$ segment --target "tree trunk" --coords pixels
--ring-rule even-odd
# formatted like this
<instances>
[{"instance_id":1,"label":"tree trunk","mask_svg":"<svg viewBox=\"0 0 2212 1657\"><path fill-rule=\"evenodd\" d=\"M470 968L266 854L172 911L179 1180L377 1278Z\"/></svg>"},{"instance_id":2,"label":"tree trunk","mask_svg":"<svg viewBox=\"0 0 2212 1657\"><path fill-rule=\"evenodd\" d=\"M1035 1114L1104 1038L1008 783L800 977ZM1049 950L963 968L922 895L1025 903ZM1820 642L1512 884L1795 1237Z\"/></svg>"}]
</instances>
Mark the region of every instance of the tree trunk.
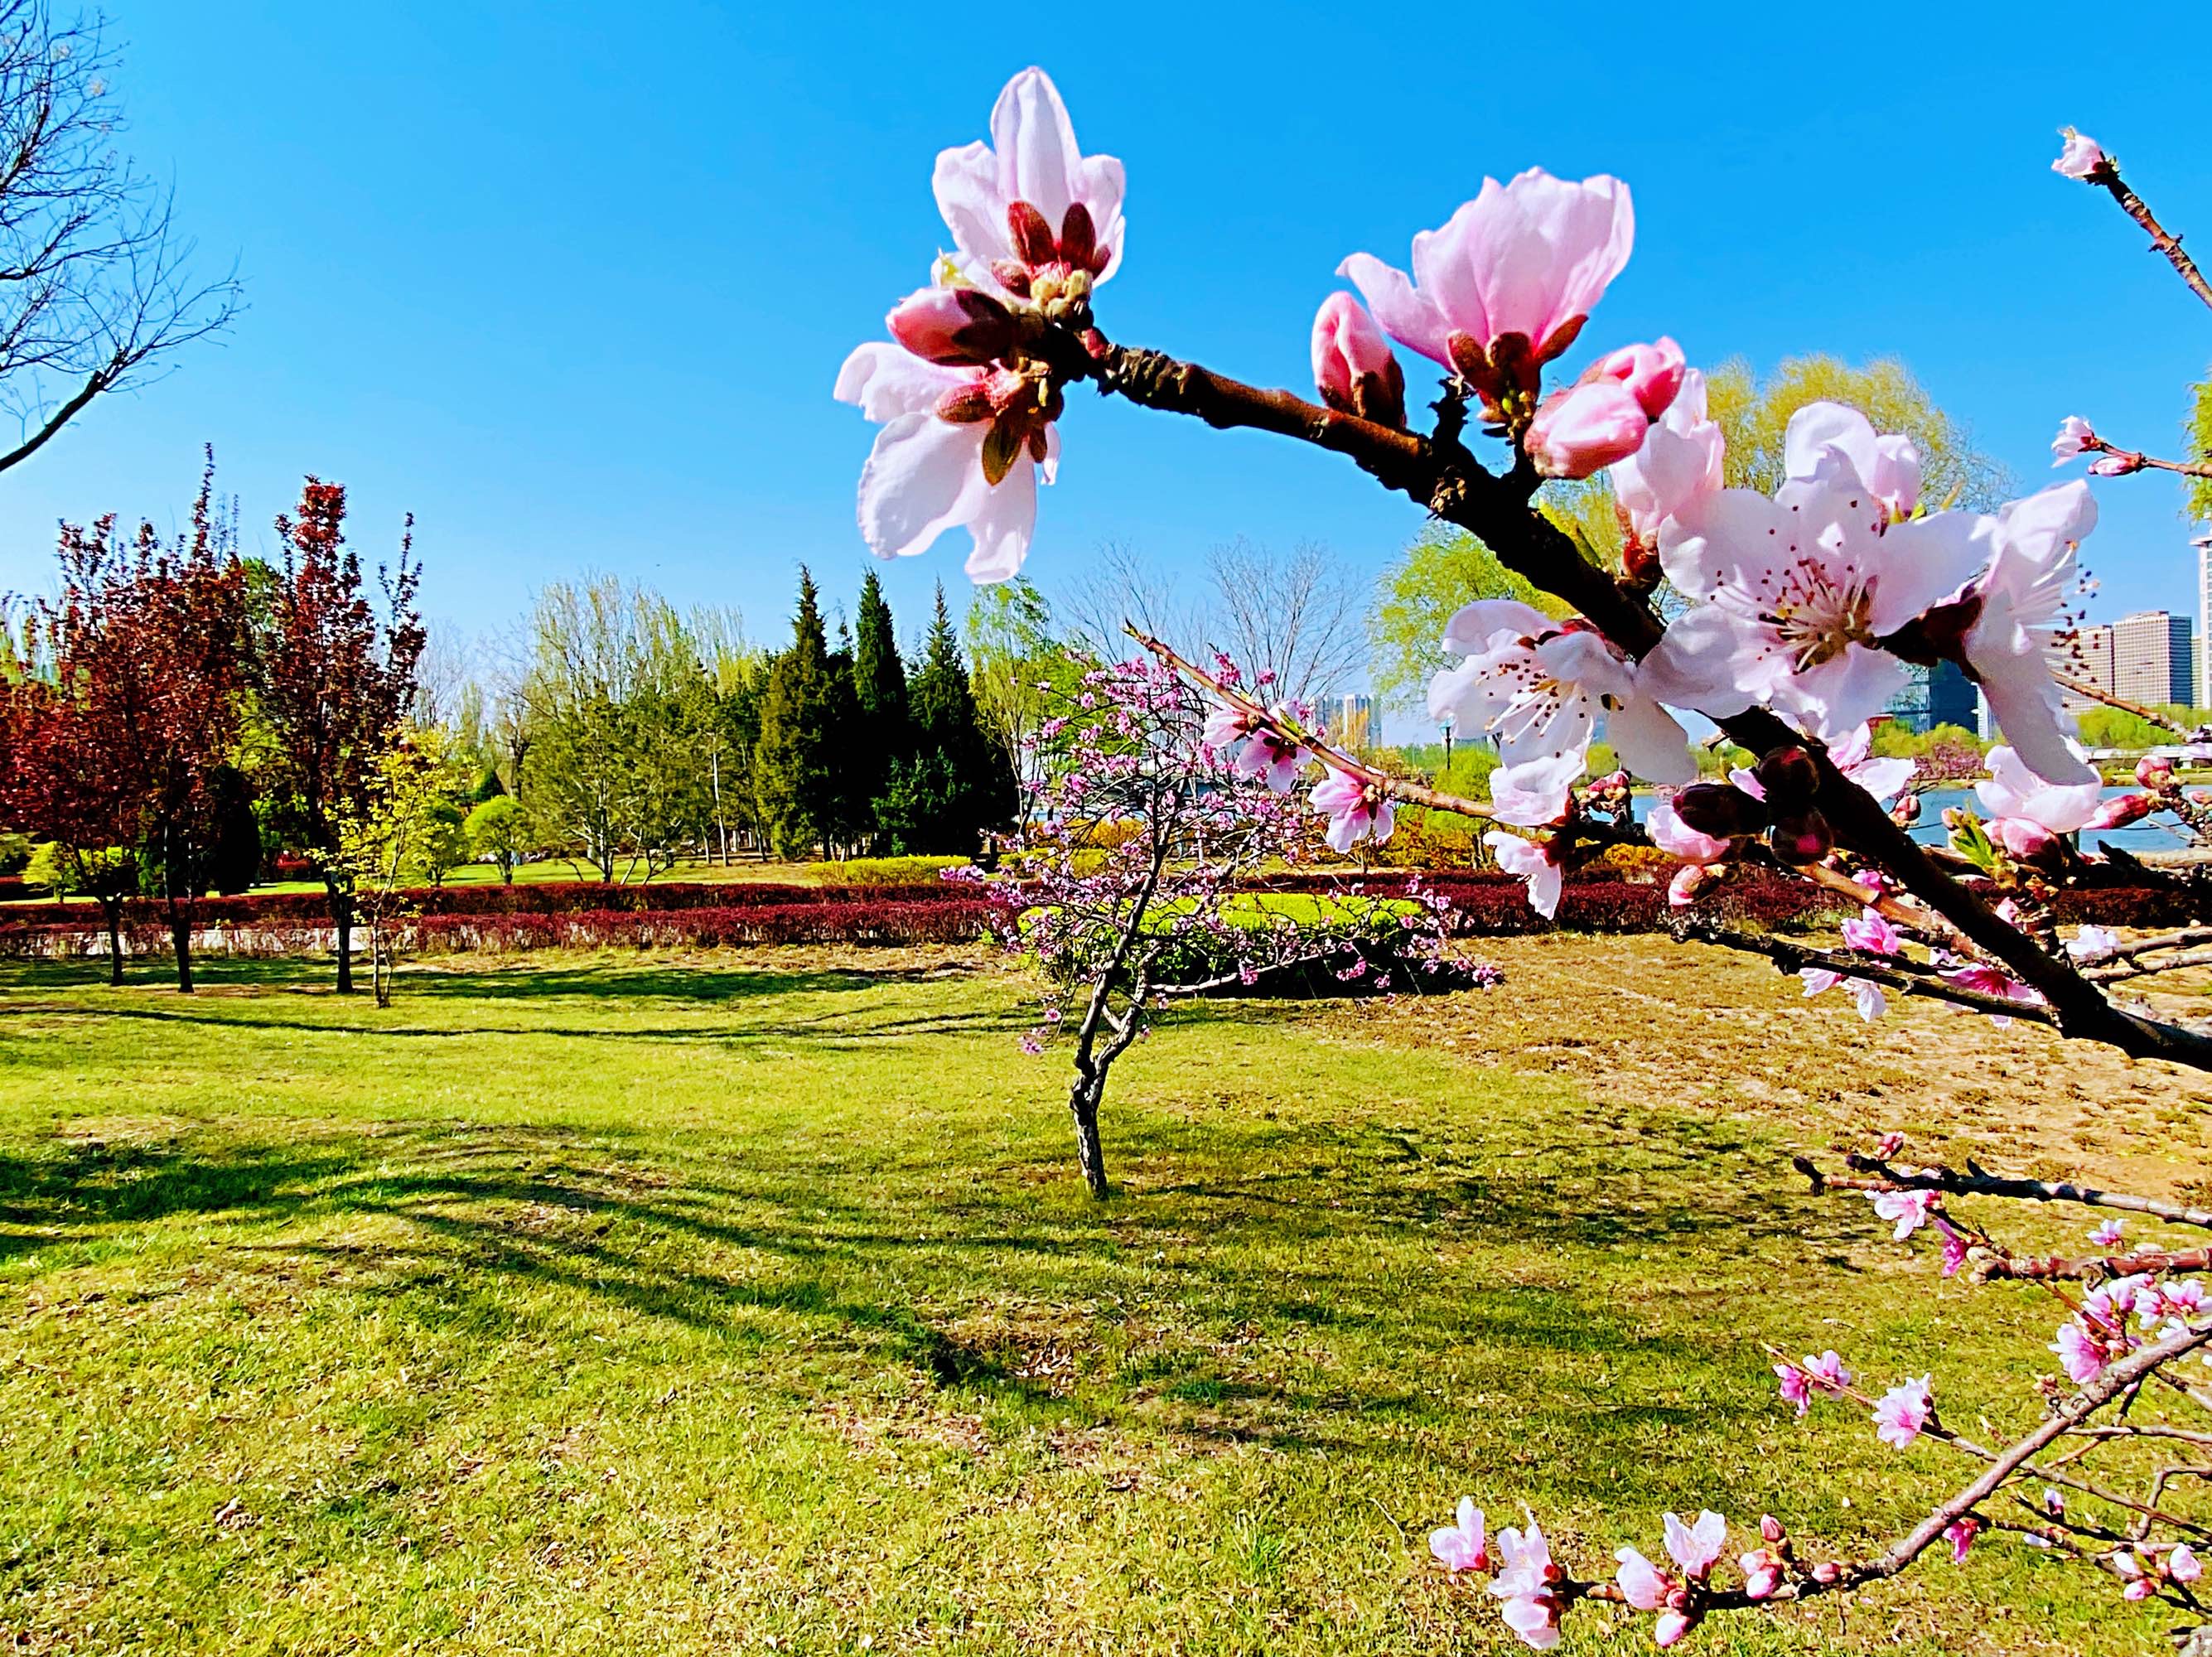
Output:
<instances>
[{"instance_id":1,"label":"tree trunk","mask_svg":"<svg viewBox=\"0 0 2212 1657\"><path fill-rule=\"evenodd\" d=\"M173 902L170 906L169 918L178 976L178 987L180 992L191 993L194 990L191 968L191 919L189 912L180 911Z\"/></svg>"},{"instance_id":2,"label":"tree trunk","mask_svg":"<svg viewBox=\"0 0 2212 1657\"><path fill-rule=\"evenodd\" d=\"M1098 1110L1103 1088L1103 1077L1080 1077L1071 1091L1070 1107L1075 1126L1079 1165L1091 1197L1103 1200L1111 1193L1106 1177L1098 1126Z\"/></svg>"},{"instance_id":3,"label":"tree trunk","mask_svg":"<svg viewBox=\"0 0 2212 1657\"><path fill-rule=\"evenodd\" d=\"M120 986L125 981L120 933L120 899L101 898L100 901L110 948L110 984Z\"/></svg>"},{"instance_id":4,"label":"tree trunk","mask_svg":"<svg viewBox=\"0 0 2212 1657\"><path fill-rule=\"evenodd\" d=\"M355 988L352 974L352 936L353 911L349 895L332 893L331 902L336 930L337 992L342 994L351 993Z\"/></svg>"}]
</instances>

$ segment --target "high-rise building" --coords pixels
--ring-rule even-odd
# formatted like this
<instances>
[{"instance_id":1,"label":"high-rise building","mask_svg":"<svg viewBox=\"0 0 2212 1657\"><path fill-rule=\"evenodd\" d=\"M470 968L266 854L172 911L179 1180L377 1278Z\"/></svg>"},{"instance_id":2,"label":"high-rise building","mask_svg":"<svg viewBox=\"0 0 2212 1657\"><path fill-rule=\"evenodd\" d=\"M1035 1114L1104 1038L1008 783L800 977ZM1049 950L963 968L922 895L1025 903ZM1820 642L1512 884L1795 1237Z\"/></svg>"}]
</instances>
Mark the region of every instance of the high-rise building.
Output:
<instances>
[{"instance_id":1,"label":"high-rise building","mask_svg":"<svg viewBox=\"0 0 2212 1657\"><path fill-rule=\"evenodd\" d=\"M1370 695L1347 693L1334 698L1329 707L1328 735L1336 746L1357 753L1382 746L1382 724L1380 707Z\"/></svg>"},{"instance_id":2,"label":"high-rise building","mask_svg":"<svg viewBox=\"0 0 2212 1657\"><path fill-rule=\"evenodd\" d=\"M2068 677L2110 695L2116 693L2114 628L2111 624L2084 625L2076 629L2070 646L2060 665L2060 671ZM2063 706L2075 709L2101 705L2096 698L2070 690L2063 693Z\"/></svg>"},{"instance_id":3,"label":"high-rise building","mask_svg":"<svg viewBox=\"0 0 2212 1657\"><path fill-rule=\"evenodd\" d=\"M1956 663L1943 659L1929 671L1925 729L1945 724L1975 730L1978 721L1978 689Z\"/></svg>"},{"instance_id":4,"label":"high-rise building","mask_svg":"<svg viewBox=\"0 0 2212 1657\"><path fill-rule=\"evenodd\" d=\"M2193 705L2195 700L2193 633L2190 617L2154 610L2127 616L2111 626L2112 690L2121 698L2144 703Z\"/></svg>"},{"instance_id":5,"label":"high-rise building","mask_svg":"<svg viewBox=\"0 0 2212 1657\"><path fill-rule=\"evenodd\" d=\"M2191 543L2197 554L2199 599L2196 641L2197 671L2195 680L2197 689L2191 706L2212 708L2212 533L2194 538Z\"/></svg>"}]
</instances>

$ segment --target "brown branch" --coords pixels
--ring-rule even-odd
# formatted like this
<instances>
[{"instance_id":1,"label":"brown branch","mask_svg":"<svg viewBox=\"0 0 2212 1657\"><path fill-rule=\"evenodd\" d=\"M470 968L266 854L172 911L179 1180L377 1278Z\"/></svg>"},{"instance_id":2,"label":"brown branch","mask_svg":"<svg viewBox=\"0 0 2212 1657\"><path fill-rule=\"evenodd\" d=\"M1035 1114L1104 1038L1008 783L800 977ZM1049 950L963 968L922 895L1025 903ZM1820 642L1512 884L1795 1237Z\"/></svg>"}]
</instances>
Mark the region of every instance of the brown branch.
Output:
<instances>
[{"instance_id":1,"label":"brown branch","mask_svg":"<svg viewBox=\"0 0 2212 1657\"><path fill-rule=\"evenodd\" d=\"M2212 1245L2188 1250L2140 1249L2134 1253L2069 1259L2057 1255L2038 1259L1995 1255L1976 1266L1977 1275L1982 1278L2033 1281L2067 1279L2098 1282L2139 1273L2184 1273L2212 1271Z\"/></svg>"},{"instance_id":2,"label":"brown branch","mask_svg":"<svg viewBox=\"0 0 2212 1657\"><path fill-rule=\"evenodd\" d=\"M1297 725L1187 660L1166 643L1131 625L1127 630L1143 648L1224 703L1237 708L1255 722L1291 746L1303 749L1322 764L1403 802L1482 819L1494 818L1494 809L1487 804L1382 773L1313 738Z\"/></svg>"},{"instance_id":3,"label":"brown branch","mask_svg":"<svg viewBox=\"0 0 2212 1657\"><path fill-rule=\"evenodd\" d=\"M2166 230L2141 197L2122 180L2117 164L2108 155L2100 165L2088 174L2086 181L2104 188L2127 214L2148 234L2154 249L2165 257L2191 290L2207 307L2212 307L2212 285L2182 246L2181 239Z\"/></svg>"},{"instance_id":4,"label":"brown branch","mask_svg":"<svg viewBox=\"0 0 2212 1657\"><path fill-rule=\"evenodd\" d=\"M1677 927L1677 938L1768 957L1786 975L1810 968L1834 972L1844 979L1863 979L1896 990L1901 994L1939 1000L1987 1015L2048 1024L2055 1022L2048 1005L2015 1001L1956 986L1921 964L1802 945L1778 937L1748 933L1692 921Z\"/></svg>"},{"instance_id":5,"label":"brown branch","mask_svg":"<svg viewBox=\"0 0 2212 1657\"><path fill-rule=\"evenodd\" d=\"M1990 1196L2027 1200L2065 1202L2133 1212L2169 1223L2212 1229L2212 1211L2062 1181L2049 1181L1992 1174L1977 1168L1963 1173L1938 1165L1917 1168L1898 1168L1881 1158L1854 1154L1847 1158L1848 1165L1867 1178L1826 1174L1804 1156L1792 1157L1793 1166L1810 1181L1815 1193L1829 1187L1854 1190L1927 1189L1952 1194Z\"/></svg>"},{"instance_id":6,"label":"brown branch","mask_svg":"<svg viewBox=\"0 0 2212 1657\"><path fill-rule=\"evenodd\" d=\"M1508 568L1571 605L1620 648L1640 659L1657 643L1665 628L1646 598L1583 555L1571 539L1528 503L1539 480L1525 464L1502 477L1486 470L1451 436L1432 440L1314 404L1287 391L1263 390L1158 353L1114 345L1092 328L1078 334L1056 325L1046 330L1037 346L1061 378L1088 379L1103 394L1121 396L1143 406L1194 416L1221 429L1248 428L1290 436L1346 455L1379 481L1480 538ZM1716 721L1734 742L1759 755L1789 744L1808 747L1820 778L1815 797L1841 843L1891 873L1973 945L2045 997L2055 1025L2067 1036L2103 1041L2131 1054L2212 1070L2212 1036L2117 1007L2066 962L2046 952L1952 877L1869 795L1842 776L1826 753L1770 713L1754 710Z\"/></svg>"},{"instance_id":7,"label":"brown branch","mask_svg":"<svg viewBox=\"0 0 2212 1657\"><path fill-rule=\"evenodd\" d=\"M2157 709L2106 690L2092 683L2063 672L2054 672L2053 677L2062 689L2131 714L2186 738L2191 730Z\"/></svg>"}]
</instances>

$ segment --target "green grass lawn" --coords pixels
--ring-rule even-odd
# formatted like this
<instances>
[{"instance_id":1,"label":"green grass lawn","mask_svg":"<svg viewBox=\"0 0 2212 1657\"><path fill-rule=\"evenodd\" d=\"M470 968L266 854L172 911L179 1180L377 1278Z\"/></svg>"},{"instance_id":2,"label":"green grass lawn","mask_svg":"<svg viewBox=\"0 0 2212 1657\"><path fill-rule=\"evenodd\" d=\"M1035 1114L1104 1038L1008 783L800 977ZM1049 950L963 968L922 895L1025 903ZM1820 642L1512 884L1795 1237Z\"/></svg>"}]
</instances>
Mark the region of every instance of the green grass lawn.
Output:
<instances>
[{"instance_id":1,"label":"green grass lawn","mask_svg":"<svg viewBox=\"0 0 2212 1657\"><path fill-rule=\"evenodd\" d=\"M29 1652L202 1651L1443 1653L1514 1649L1481 1597L1429 1567L1424 1535L1468 1491L1509 1523L1525 1500L1577 1565L1632 1539L1656 1554L1661 1508L1783 1513L1802 1533L1850 1547L1905 1521L1954 1470L1932 1445L1896 1456L1839 1411L1800 1427L1776 1400L1759 1341L1839 1348L1871 1380L1934 1368L1939 1397L1990 1350L2028 1367L2054 1320L2031 1294L1977 1294L2000 1330L1970 1336L1966 1293L1785 1175L1781 1126L1654 1100L1633 1108L1431 1048L1370 1041L1343 1013L1239 1004L1180 1013L1117 1071L1105 1132L1120 1196L1094 1206L1073 1174L1059 1059L1021 1057L1022 983L943 956L870 973L758 954L683 964L571 956L409 974L392 1010L328 995L324 971L210 959L204 993L89 986L84 968L0 968L0 1630ZM2000 1542L1844 1605L1710 1623L1686 1649L1711 1652L2158 1650L2162 1618ZM1570 1618L1564 1652L1649 1650L1648 1621L1601 1610ZM2027 1419L2017 1385L1990 1395L1998 1433Z\"/></svg>"}]
</instances>

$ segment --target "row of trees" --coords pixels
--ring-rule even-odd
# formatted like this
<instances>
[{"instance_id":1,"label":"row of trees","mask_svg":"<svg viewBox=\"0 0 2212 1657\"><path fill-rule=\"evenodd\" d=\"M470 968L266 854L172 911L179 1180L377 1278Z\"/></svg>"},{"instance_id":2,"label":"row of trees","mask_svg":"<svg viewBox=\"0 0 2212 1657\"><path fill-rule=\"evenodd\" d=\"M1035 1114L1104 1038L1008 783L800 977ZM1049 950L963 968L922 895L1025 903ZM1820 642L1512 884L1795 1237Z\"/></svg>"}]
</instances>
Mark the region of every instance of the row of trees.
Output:
<instances>
[{"instance_id":1,"label":"row of trees","mask_svg":"<svg viewBox=\"0 0 2212 1657\"><path fill-rule=\"evenodd\" d=\"M260 875L265 837L306 852L325 883L337 932L339 988L349 989L355 879L345 853L348 829L375 809L384 762L402 735L423 638L410 527L394 566L379 568L375 592L345 538L343 487L308 477L296 512L276 519L277 561L242 558L235 525L216 508L211 455L185 530L167 543L149 522L126 534L112 515L61 530L58 594L30 607L0 665L0 821L49 847L44 856L70 888L98 899L106 918L114 977L121 979L121 901L141 891L164 900L180 989L191 989L192 901L212 890L242 890Z\"/></svg>"},{"instance_id":2,"label":"row of trees","mask_svg":"<svg viewBox=\"0 0 2212 1657\"><path fill-rule=\"evenodd\" d=\"M457 745L494 771L517 803L501 828L538 851L574 856L607 882L653 874L694 848L726 861L742 851L792 858L875 853L975 853L986 832L1009 825L1015 813L1012 750L1006 722L988 718L940 593L911 675L898 646L894 618L872 571L863 580L854 626L840 624L833 644L813 576L803 569L788 646L773 652L749 644L735 616L714 610L684 615L659 594L612 578L551 585L538 596L524 645L490 698L465 690L453 718ZM1014 660L994 659L994 686L1022 677Z\"/></svg>"}]
</instances>

